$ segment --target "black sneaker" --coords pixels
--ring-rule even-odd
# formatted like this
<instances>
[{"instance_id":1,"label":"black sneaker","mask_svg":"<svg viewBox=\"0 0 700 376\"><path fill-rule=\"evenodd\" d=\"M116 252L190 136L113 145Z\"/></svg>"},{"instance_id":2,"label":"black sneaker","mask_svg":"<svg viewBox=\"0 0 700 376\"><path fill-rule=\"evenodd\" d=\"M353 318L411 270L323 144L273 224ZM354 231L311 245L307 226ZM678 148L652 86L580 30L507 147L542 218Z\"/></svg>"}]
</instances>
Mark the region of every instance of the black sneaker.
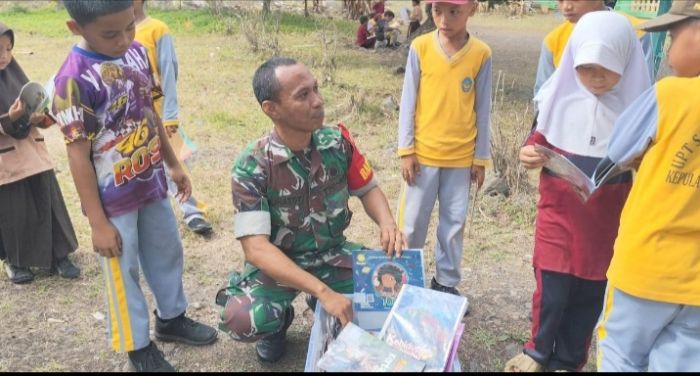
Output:
<instances>
[{"instance_id":1,"label":"black sneaker","mask_svg":"<svg viewBox=\"0 0 700 376\"><path fill-rule=\"evenodd\" d=\"M306 293L305 296L305 301L308 307L314 312L317 305L317 298L310 294Z\"/></svg>"},{"instance_id":2,"label":"black sneaker","mask_svg":"<svg viewBox=\"0 0 700 376\"><path fill-rule=\"evenodd\" d=\"M294 318L294 309L290 306L286 312L285 322L282 327L282 329L275 333L269 335L257 341L256 346L256 351L259 358L264 361L269 362L276 362L283 356L286 349L286 333Z\"/></svg>"},{"instance_id":3,"label":"black sneaker","mask_svg":"<svg viewBox=\"0 0 700 376\"><path fill-rule=\"evenodd\" d=\"M187 222L188 228L193 232L199 235L207 235L211 233L213 229L210 223L204 219L199 217L197 217Z\"/></svg>"},{"instance_id":4,"label":"black sneaker","mask_svg":"<svg viewBox=\"0 0 700 376\"><path fill-rule=\"evenodd\" d=\"M57 272L61 277L69 279L74 279L79 277L81 270L72 263L68 257L66 257L56 262L56 263L53 267L53 272Z\"/></svg>"},{"instance_id":5,"label":"black sneaker","mask_svg":"<svg viewBox=\"0 0 700 376\"><path fill-rule=\"evenodd\" d=\"M431 284L430 289L458 296L462 296L459 292L455 287L450 287L439 284L434 277L433 277L431 281ZM470 311L470 304L468 304L464 316L468 315Z\"/></svg>"},{"instance_id":6,"label":"black sneaker","mask_svg":"<svg viewBox=\"0 0 700 376\"><path fill-rule=\"evenodd\" d=\"M155 333L155 337L160 340L166 342L180 342L197 346L212 344L217 338L217 332L214 328L197 322L185 316L184 312L178 317L165 321L159 318L154 310L156 318Z\"/></svg>"},{"instance_id":7,"label":"black sneaker","mask_svg":"<svg viewBox=\"0 0 700 376\"><path fill-rule=\"evenodd\" d=\"M169 362L165 359L163 354L152 341L147 347L137 350L128 352L128 357L130 362L136 370L138 372L175 372L175 370Z\"/></svg>"},{"instance_id":8,"label":"black sneaker","mask_svg":"<svg viewBox=\"0 0 700 376\"><path fill-rule=\"evenodd\" d=\"M4 265L5 269L10 281L16 284L25 284L33 281L34 275L28 267L21 267L10 265L7 261Z\"/></svg>"}]
</instances>

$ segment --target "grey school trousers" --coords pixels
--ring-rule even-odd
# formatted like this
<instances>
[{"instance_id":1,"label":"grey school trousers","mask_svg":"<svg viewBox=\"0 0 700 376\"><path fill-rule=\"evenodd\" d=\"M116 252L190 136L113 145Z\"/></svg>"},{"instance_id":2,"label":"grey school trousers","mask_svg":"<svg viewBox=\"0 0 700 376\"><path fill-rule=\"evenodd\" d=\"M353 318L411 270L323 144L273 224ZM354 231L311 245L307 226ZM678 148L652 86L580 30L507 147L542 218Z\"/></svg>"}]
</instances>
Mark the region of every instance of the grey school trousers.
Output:
<instances>
[{"instance_id":1,"label":"grey school trousers","mask_svg":"<svg viewBox=\"0 0 700 376\"><path fill-rule=\"evenodd\" d=\"M608 285L603 311L598 327L597 367L599 372L641 372L647 370L651 372L700 372L700 306L674 304L638 298Z\"/></svg>"},{"instance_id":2,"label":"grey school trousers","mask_svg":"<svg viewBox=\"0 0 700 376\"><path fill-rule=\"evenodd\" d=\"M468 208L468 201L471 178L471 168L450 168L432 167L420 165L420 174L416 179L415 183L412 187L405 183L401 193L397 212L398 218L397 222L406 237L409 248L423 248L425 244L432 211L436 201L439 201L439 212L435 250L436 260L436 281L443 286L454 287L458 285L461 279L461 266L464 230Z\"/></svg>"},{"instance_id":3,"label":"grey school trousers","mask_svg":"<svg viewBox=\"0 0 700 376\"><path fill-rule=\"evenodd\" d=\"M139 281L141 270L155 299L158 316L163 319L175 318L184 312L187 306L183 285L183 250L180 239L176 220L168 199L164 199L149 204L139 209L123 215L110 218L111 223L115 226L122 240L122 256L107 258L98 256L105 278L107 290L109 338L111 347L118 352L126 352L144 348L150 343L149 328L149 320L150 312Z\"/></svg>"}]
</instances>

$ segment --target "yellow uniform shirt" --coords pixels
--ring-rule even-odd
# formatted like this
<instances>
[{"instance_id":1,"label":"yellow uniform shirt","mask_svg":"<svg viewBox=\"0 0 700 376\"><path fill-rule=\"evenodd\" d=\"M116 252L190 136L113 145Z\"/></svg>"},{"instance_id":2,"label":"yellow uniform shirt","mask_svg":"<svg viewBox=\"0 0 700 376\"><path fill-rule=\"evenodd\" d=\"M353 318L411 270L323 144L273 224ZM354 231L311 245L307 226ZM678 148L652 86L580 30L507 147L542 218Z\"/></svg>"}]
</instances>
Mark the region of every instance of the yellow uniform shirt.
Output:
<instances>
[{"instance_id":1,"label":"yellow uniform shirt","mask_svg":"<svg viewBox=\"0 0 700 376\"><path fill-rule=\"evenodd\" d=\"M485 43L470 35L465 47L450 57L445 54L438 40L438 31L415 38L410 48L400 108L399 125L399 156L415 154L420 164L436 167L470 168L473 164L485 166L490 159L489 129L491 97L491 50Z\"/></svg>"},{"instance_id":2,"label":"yellow uniform shirt","mask_svg":"<svg viewBox=\"0 0 700 376\"><path fill-rule=\"evenodd\" d=\"M634 150L639 150L639 155L646 150L631 192L623 210L612 261L607 274L611 285L633 296L662 302L700 306L700 77L692 78L671 77L662 80L645 96L640 97L618 120L618 125L628 128L611 138L609 155L613 161L631 160L636 157Z\"/></svg>"}]
</instances>

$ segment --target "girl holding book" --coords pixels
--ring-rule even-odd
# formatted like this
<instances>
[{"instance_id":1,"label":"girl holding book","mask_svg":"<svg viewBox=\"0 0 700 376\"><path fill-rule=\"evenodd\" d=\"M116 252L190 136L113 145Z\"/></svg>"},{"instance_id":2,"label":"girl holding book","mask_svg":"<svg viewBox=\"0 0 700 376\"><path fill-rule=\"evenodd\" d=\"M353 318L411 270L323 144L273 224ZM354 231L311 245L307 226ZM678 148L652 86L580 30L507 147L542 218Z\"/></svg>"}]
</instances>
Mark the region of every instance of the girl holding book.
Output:
<instances>
[{"instance_id":1,"label":"girl holding book","mask_svg":"<svg viewBox=\"0 0 700 376\"><path fill-rule=\"evenodd\" d=\"M42 134L38 132L37 127L45 128L53 124L51 117L44 114L29 113L27 103L18 98L21 90L28 80L22 69L12 55L15 40L13 31L0 22L0 209L0 258L11 281L18 284L31 282L34 277L30 267L48 268L65 278L77 278L81 271L69 260L68 255L77 249L77 239L62 196Z\"/></svg>"},{"instance_id":2,"label":"girl holding book","mask_svg":"<svg viewBox=\"0 0 700 376\"><path fill-rule=\"evenodd\" d=\"M542 145L565 157L590 177L601 159L605 156L615 120L628 105L650 86L650 82L641 45L627 18L613 12L600 11L585 14L576 25L559 67L535 97L538 109L536 125L520 152L520 162L528 169L543 167L540 178L533 263L536 285L532 303L532 326L531 337L524 347L524 351L506 363L506 371L579 370L586 364L593 329L602 308L606 281L605 274L611 258L621 211L630 189L632 177L628 171L606 182L584 204L570 184L546 168L547 158L535 150L535 145Z\"/></svg>"}]
</instances>

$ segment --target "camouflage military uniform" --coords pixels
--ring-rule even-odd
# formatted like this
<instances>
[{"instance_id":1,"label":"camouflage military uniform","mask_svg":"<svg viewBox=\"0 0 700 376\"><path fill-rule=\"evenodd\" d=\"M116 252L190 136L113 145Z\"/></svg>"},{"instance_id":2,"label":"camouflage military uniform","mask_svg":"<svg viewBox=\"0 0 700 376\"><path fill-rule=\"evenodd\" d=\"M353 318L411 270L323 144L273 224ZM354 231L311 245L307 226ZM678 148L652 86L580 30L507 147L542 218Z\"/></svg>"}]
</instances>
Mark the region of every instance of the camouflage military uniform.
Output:
<instances>
[{"instance_id":1,"label":"camouflage military uniform","mask_svg":"<svg viewBox=\"0 0 700 376\"><path fill-rule=\"evenodd\" d=\"M237 238L252 235L269 235L270 241L299 266L314 275L337 292L352 293L351 252L362 246L347 241L343 233L349 224L352 214L348 207L349 195L362 196L377 185L370 166L356 147L346 128L340 125L323 127L313 133L311 145L303 152L294 152L282 144L275 132L249 145L235 163L232 173L232 191L235 209L235 233ZM219 328L238 340L253 341L280 329L287 309L299 291L276 282L254 266L246 262L243 273L233 273L229 279L229 285L217 297L217 302L223 306Z\"/></svg>"}]
</instances>

